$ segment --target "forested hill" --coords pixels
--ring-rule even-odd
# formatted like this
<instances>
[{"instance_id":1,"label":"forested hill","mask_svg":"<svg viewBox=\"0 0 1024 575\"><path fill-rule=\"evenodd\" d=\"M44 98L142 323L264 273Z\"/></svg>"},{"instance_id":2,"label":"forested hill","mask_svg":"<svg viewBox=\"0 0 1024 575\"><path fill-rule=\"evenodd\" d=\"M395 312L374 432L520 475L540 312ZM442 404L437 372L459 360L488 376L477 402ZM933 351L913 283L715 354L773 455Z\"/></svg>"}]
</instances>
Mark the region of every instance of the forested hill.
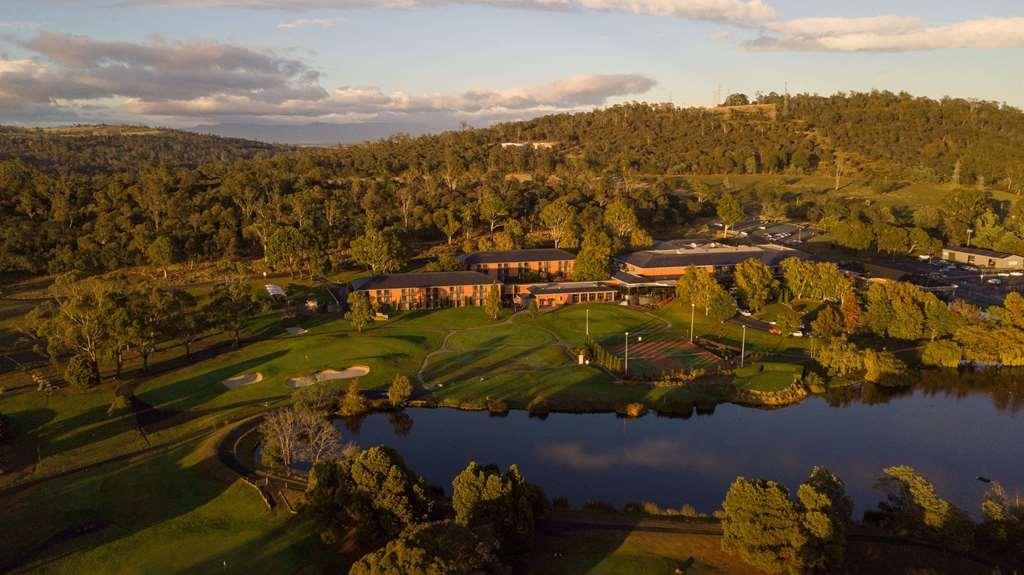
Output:
<instances>
[{"instance_id":1,"label":"forested hill","mask_svg":"<svg viewBox=\"0 0 1024 575\"><path fill-rule=\"evenodd\" d=\"M104 271L135 264L304 254L284 259L311 268L348 261L355 239L369 229L372 246L407 245L413 240L477 249L517 247L540 236L572 248L601 223L608 205L626 206L648 229L675 228L698 215L711 215L721 191L737 192L726 180L712 189L697 174L779 174L743 191L746 207L760 214L849 224L870 232L868 224L916 226L933 239L962 243L966 229L975 229L974 243L988 247L1024 246L1024 219L994 200L992 191L1024 192L1024 113L993 103L949 99L938 101L882 92L826 97L768 95L731 107L682 109L668 105L626 104L587 113L553 115L527 121L418 137L398 136L372 143L328 148L287 148L174 131L108 127L81 127L57 130L0 129L0 271ZM908 181L953 183L963 190L937 214L907 206L899 214L856 211L849 203L812 194L796 197L782 185L789 176L839 174L847 183L852 177L879 183L879 193ZM864 233L859 250L875 244L871 233Z\"/></svg>"},{"instance_id":2,"label":"forested hill","mask_svg":"<svg viewBox=\"0 0 1024 575\"><path fill-rule=\"evenodd\" d=\"M958 176L962 183L974 183L979 176L992 183L1009 177L1024 178L1024 112L995 103L952 99L935 100L882 92L825 97L808 95L784 96L773 94L759 97L749 106L710 109L694 108L681 109L667 105L627 104L589 113L555 115L493 128L498 139L559 142L559 147L589 164L607 169L630 169L649 174L767 173L819 171L832 174L837 157L842 169L896 179L949 181Z\"/></svg>"},{"instance_id":3,"label":"forested hill","mask_svg":"<svg viewBox=\"0 0 1024 575\"><path fill-rule=\"evenodd\" d=\"M286 149L282 147L253 141L204 135L183 131L135 126L91 125L79 125L59 128L27 128L0 126L0 161L16 158L47 171L80 173L84 174L130 172L144 165L164 165L174 168L193 168L213 162L229 162L261 156Z\"/></svg>"}]
</instances>

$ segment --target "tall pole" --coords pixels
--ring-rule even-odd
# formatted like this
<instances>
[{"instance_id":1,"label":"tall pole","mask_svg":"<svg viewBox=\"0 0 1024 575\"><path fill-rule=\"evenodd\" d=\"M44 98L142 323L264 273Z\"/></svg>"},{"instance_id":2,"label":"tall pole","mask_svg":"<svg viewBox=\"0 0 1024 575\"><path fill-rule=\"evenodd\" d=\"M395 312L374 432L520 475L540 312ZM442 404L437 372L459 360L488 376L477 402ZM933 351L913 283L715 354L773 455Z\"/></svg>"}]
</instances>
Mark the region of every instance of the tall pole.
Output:
<instances>
[{"instance_id":1,"label":"tall pole","mask_svg":"<svg viewBox=\"0 0 1024 575\"><path fill-rule=\"evenodd\" d=\"M690 335L689 339L691 344L693 343L694 337L694 323L695 303L691 301L691 316Z\"/></svg>"},{"instance_id":2,"label":"tall pole","mask_svg":"<svg viewBox=\"0 0 1024 575\"><path fill-rule=\"evenodd\" d=\"M967 243L966 247L970 247L971 234L973 233L973 229L967 229Z\"/></svg>"},{"instance_id":3,"label":"tall pole","mask_svg":"<svg viewBox=\"0 0 1024 575\"><path fill-rule=\"evenodd\" d=\"M744 365L745 349L745 341L746 327L745 323L742 327L741 353L740 361L740 365L741 369Z\"/></svg>"},{"instance_id":4,"label":"tall pole","mask_svg":"<svg viewBox=\"0 0 1024 575\"><path fill-rule=\"evenodd\" d=\"M624 370L624 374L628 377L628 344L629 332L625 332L625 353Z\"/></svg>"},{"instance_id":5,"label":"tall pole","mask_svg":"<svg viewBox=\"0 0 1024 575\"><path fill-rule=\"evenodd\" d=\"M586 311L586 334L589 338L590 333L589 330L589 308L587 308Z\"/></svg>"}]
</instances>

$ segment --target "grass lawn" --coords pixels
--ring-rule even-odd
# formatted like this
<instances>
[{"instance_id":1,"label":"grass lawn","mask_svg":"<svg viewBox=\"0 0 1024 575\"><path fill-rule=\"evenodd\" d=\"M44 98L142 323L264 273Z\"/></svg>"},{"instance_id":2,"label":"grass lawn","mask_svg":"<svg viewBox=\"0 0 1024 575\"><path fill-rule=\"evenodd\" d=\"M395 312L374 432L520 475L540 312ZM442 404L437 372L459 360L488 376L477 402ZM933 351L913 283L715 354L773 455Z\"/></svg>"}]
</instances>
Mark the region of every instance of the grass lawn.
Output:
<instances>
[{"instance_id":1,"label":"grass lawn","mask_svg":"<svg viewBox=\"0 0 1024 575\"><path fill-rule=\"evenodd\" d=\"M793 359L806 357L806 352L810 344L809 338L797 338L768 333L754 329L746 329L746 343L747 353L760 352L770 355L776 355ZM707 320L698 310L694 317L694 336L707 338L739 348L742 337L742 329L740 325L729 322L720 323ZM688 338L690 323L690 308L677 301L654 312L659 316L671 322L676 333L685 334Z\"/></svg>"},{"instance_id":2,"label":"grass lawn","mask_svg":"<svg viewBox=\"0 0 1024 575\"><path fill-rule=\"evenodd\" d=\"M650 333L665 328L665 323L644 312L617 305L605 304L580 304L565 307L551 312L543 313L535 321L524 316L516 319L525 323L533 322L552 331L564 340L576 346L582 346L586 338L587 310L589 310L589 324L591 336L604 345L620 342L624 339L624 333L628 331L632 334Z\"/></svg>"},{"instance_id":3,"label":"grass lawn","mask_svg":"<svg viewBox=\"0 0 1024 575\"><path fill-rule=\"evenodd\" d=\"M629 575L633 574L654 575L675 575L677 568L688 563L687 574L709 574L714 573L757 574L762 572L747 565L737 557L722 552L720 536L714 535L661 532L642 528L647 521L636 519L638 525L632 530L615 531L600 529L575 529L562 533L551 533L542 538L531 556L529 572L538 575ZM660 525L669 523L656 521Z\"/></svg>"},{"instance_id":4,"label":"grass lawn","mask_svg":"<svg viewBox=\"0 0 1024 575\"><path fill-rule=\"evenodd\" d=\"M790 386L803 372L803 367L798 364L773 363L755 363L735 370L735 378L733 382L737 387L768 392L781 390Z\"/></svg>"}]
</instances>

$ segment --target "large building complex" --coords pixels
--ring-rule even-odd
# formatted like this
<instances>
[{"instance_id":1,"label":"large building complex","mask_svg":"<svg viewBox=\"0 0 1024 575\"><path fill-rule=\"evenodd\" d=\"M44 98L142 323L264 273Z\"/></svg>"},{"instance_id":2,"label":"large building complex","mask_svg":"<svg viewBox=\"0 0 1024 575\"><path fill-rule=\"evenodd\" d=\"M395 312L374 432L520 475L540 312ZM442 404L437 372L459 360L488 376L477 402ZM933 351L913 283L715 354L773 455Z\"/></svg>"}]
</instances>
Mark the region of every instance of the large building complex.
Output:
<instances>
[{"instance_id":1,"label":"large building complex","mask_svg":"<svg viewBox=\"0 0 1024 575\"><path fill-rule=\"evenodd\" d=\"M542 307L588 302L614 302L624 298L634 303L660 300L672 295L677 279L690 268L698 267L713 272L728 271L743 260L756 259L773 267L786 257L807 257L802 252L777 245L732 246L712 242L700 245L693 243L671 248L640 251L626 255L616 263L619 269L606 281L568 282L575 264L575 255L562 249L531 249L477 252L464 255L459 259L467 270L448 272L427 272L385 275L355 280L352 290L366 292L374 305L399 310L483 305L491 286L498 284L503 298L521 306L534 300Z\"/></svg>"}]
</instances>

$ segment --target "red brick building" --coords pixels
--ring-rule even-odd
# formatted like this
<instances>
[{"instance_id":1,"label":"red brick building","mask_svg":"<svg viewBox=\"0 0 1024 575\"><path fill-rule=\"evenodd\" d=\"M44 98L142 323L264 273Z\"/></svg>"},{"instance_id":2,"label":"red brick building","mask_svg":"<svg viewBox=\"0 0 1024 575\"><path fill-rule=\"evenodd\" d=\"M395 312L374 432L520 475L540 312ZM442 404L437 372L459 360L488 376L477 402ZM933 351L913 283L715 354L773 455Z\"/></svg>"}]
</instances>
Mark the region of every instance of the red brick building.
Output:
<instances>
[{"instance_id":1,"label":"red brick building","mask_svg":"<svg viewBox=\"0 0 1024 575\"><path fill-rule=\"evenodd\" d=\"M353 290L367 293L371 303L387 308L401 310L472 306L482 306L492 285L502 285L494 277L474 271L457 271L455 272L424 272L383 275L355 280L352 285Z\"/></svg>"},{"instance_id":2,"label":"red brick building","mask_svg":"<svg viewBox=\"0 0 1024 575\"><path fill-rule=\"evenodd\" d=\"M529 283L557 281L567 279L572 273L575 263L575 257L572 253L559 249L542 248L517 250L476 252L464 255L460 259L467 269L487 274L505 283Z\"/></svg>"}]
</instances>

